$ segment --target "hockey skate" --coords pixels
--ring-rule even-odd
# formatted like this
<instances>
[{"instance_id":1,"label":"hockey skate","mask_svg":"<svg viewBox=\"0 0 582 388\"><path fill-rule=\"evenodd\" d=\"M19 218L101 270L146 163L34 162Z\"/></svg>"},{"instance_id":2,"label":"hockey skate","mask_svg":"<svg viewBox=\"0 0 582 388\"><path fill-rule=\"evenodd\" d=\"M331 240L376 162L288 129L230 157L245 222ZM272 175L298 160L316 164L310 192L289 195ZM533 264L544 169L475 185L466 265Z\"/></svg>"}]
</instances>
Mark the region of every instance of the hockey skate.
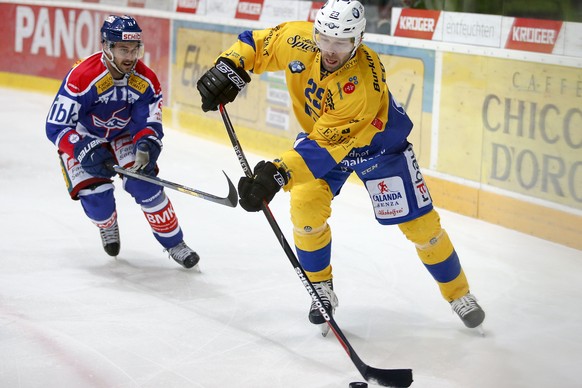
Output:
<instances>
[{"instance_id":1,"label":"hockey skate","mask_svg":"<svg viewBox=\"0 0 582 388\"><path fill-rule=\"evenodd\" d=\"M183 241L173 247L168 249L167 250L170 257L185 268L189 269L197 265L200 259L197 253L187 246L185 242Z\"/></svg>"},{"instance_id":2,"label":"hockey skate","mask_svg":"<svg viewBox=\"0 0 582 388\"><path fill-rule=\"evenodd\" d=\"M326 311L331 315L335 313L335 309L339 304L338 299L333 289L333 283L331 279L326 281L312 283L320 298ZM311 323L319 326L321 330L321 334L325 337L329 331L329 326L318 305L319 302L313 301L311 305L308 317Z\"/></svg>"},{"instance_id":3,"label":"hockey skate","mask_svg":"<svg viewBox=\"0 0 582 388\"><path fill-rule=\"evenodd\" d=\"M450 302L453 310L460 318L467 328L477 328L483 336L484 333L481 325L485 317L485 313L478 303L476 298L470 293L467 294Z\"/></svg>"},{"instance_id":4,"label":"hockey skate","mask_svg":"<svg viewBox=\"0 0 582 388\"><path fill-rule=\"evenodd\" d=\"M99 227L99 229L103 247L106 253L110 256L116 257L119 253L120 249L120 238L118 225L117 220L111 226L107 227Z\"/></svg>"}]
</instances>

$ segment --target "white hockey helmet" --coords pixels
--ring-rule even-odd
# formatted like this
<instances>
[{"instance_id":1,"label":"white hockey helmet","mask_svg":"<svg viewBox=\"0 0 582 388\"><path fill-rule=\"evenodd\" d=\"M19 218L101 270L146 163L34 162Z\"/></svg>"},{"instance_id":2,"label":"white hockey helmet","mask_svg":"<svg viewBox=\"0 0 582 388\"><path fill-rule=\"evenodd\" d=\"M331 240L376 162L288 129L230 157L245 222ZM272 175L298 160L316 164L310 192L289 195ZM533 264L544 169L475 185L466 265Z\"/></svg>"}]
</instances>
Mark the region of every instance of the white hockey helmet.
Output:
<instances>
[{"instance_id":1,"label":"white hockey helmet","mask_svg":"<svg viewBox=\"0 0 582 388\"><path fill-rule=\"evenodd\" d=\"M314 23L314 27L317 32L330 37L339 38L354 38L354 44L356 49L361 43L366 24L365 13L363 5L358 0L328 0L321 9L317 12Z\"/></svg>"}]
</instances>

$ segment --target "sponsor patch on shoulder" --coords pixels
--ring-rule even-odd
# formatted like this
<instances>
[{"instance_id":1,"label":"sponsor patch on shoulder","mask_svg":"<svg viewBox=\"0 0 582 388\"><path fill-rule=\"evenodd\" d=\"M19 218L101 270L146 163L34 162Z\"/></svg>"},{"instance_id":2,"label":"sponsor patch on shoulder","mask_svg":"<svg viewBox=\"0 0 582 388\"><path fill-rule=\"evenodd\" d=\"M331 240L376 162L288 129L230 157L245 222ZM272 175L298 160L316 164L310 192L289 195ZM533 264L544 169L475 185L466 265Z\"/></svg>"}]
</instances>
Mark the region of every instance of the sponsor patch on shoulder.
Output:
<instances>
[{"instance_id":1,"label":"sponsor patch on shoulder","mask_svg":"<svg viewBox=\"0 0 582 388\"><path fill-rule=\"evenodd\" d=\"M133 75L131 75L128 81L128 85L142 94L145 92L148 87L148 83L144 80L137 76Z\"/></svg>"},{"instance_id":2,"label":"sponsor patch on shoulder","mask_svg":"<svg viewBox=\"0 0 582 388\"><path fill-rule=\"evenodd\" d=\"M106 91L112 87L113 87L113 79L109 73L104 77L95 83L95 87L96 85L97 92L99 95Z\"/></svg>"}]
</instances>

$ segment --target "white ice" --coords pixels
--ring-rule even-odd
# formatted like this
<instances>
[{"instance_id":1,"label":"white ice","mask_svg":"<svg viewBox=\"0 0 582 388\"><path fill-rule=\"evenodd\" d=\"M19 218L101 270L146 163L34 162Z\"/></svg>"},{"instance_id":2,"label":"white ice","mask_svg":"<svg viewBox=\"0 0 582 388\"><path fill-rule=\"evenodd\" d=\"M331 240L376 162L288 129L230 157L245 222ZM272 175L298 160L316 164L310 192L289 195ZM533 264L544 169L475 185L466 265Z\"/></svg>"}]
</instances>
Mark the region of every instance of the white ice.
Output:
<instances>
[{"instance_id":1,"label":"white ice","mask_svg":"<svg viewBox=\"0 0 582 388\"><path fill-rule=\"evenodd\" d=\"M69 200L54 147L45 137L44 120L53 96L0 89L1 124L0 184L0 387L161 387L250 388L343 387L362 378L332 332L325 338L306 320L310 299L263 215L225 207L168 189L189 245L201 255L201 273L182 269L158 246L141 211L116 180L122 249L118 259L109 258L102 250L96 227L85 217L79 203ZM364 187L349 183L333 204L334 283L340 302L335 319L362 360L376 368L413 368L415 388L580 387L582 354L582 252L440 209L441 218L455 245L475 295L486 311L485 338L464 327L441 297L436 286L397 227L382 227L375 222ZM165 147L160 160L160 177L217 195L227 195L225 171L235 184L243 173L226 136L221 144L166 128ZM270 205L276 219L292 245L287 193L280 193ZM275 155L246 154L252 164Z\"/></svg>"}]
</instances>

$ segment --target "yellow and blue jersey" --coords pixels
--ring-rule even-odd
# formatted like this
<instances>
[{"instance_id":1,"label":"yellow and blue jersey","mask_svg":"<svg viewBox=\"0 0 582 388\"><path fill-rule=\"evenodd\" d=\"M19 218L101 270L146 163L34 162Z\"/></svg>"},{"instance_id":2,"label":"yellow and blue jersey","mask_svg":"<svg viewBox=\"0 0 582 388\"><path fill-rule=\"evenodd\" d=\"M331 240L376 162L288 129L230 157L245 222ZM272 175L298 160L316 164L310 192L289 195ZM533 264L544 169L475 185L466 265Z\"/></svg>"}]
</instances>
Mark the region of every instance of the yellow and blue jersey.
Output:
<instances>
[{"instance_id":1,"label":"yellow and blue jersey","mask_svg":"<svg viewBox=\"0 0 582 388\"><path fill-rule=\"evenodd\" d=\"M275 27L262 30L246 31L239 35L239 40L221 55L230 59L239 66L256 74L271 71L284 71L295 115L305 133L299 136L293 148L281 155L279 163L289 171L290 182L284 189L322 177L338 165L358 164L358 158L369 160L386 153L401 152L408 144L406 139L412 128L410 119L392 98L387 85L385 71L380 59L376 53L363 44L358 47L353 57L337 71L332 73L322 72L320 53L312 37L313 23L297 21L280 24ZM391 113L398 110L402 111L397 116Z\"/></svg>"},{"instance_id":2,"label":"yellow and blue jersey","mask_svg":"<svg viewBox=\"0 0 582 388\"><path fill-rule=\"evenodd\" d=\"M331 216L331 202L352 172L356 173L368 191L377 222L384 225L398 224L408 239L415 243L422 261L438 284L445 299L450 301L468 293L468 285L455 251L446 233L442 228L411 145L407 140L413 125L407 114L392 96L386 83L385 70L378 55L364 44L360 45L353 56L337 71L330 73L322 71L321 55L312 37L313 24L309 22L289 22L268 29L243 32L236 43L221 54L246 70L258 74L271 71L284 71L295 115L304 132L299 134L292 149L283 153L277 163L288 171L290 181L284 188L291 191L291 214L295 244L298 257L310 280L317 282L331 279L331 230L326 220Z\"/></svg>"}]
</instances>

